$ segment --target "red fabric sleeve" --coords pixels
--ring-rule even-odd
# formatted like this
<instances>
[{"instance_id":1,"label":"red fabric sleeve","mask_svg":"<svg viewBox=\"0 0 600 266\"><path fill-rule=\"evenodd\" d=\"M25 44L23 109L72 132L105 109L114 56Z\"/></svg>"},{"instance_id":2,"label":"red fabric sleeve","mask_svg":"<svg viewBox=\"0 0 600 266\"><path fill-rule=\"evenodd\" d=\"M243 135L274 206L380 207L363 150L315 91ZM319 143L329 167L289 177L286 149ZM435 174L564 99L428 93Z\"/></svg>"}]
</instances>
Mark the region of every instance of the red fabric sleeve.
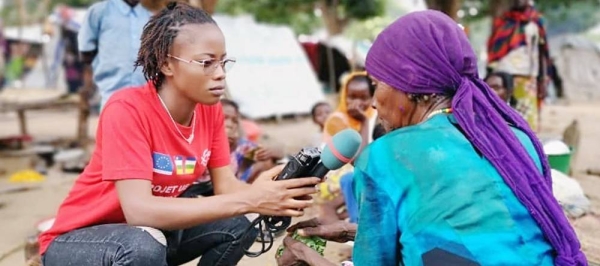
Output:
<instances>
[{"instance_id":1,"label":"red fabric sleeve","mask_svg":"<svg viewBox=\"0 0 600 266\"><path fill-rule=\"evenodd\" d=\"M225 129L225 124L223 112L220 102L214 109L215 114L213 122L213 137L211 147L211 154L208 166L209 169L222 167L230 164L230 153L229 144Z\"/></svg>"},{"instance_id":2,"label":"red fabric sleeve","mask_svg":"<svg viewBox=\"0 0 600 266\"><path fill-rule=\"evenodd\" d=\"M102 173L102 179L105 181L113 181L127 179L138 179L153 180L153 167L149 133L147 128L143 124L140 116L133 106L127 103L119 101L115 101L104 107L99 124L101 141Z\"/></svg>"}]
</instances>

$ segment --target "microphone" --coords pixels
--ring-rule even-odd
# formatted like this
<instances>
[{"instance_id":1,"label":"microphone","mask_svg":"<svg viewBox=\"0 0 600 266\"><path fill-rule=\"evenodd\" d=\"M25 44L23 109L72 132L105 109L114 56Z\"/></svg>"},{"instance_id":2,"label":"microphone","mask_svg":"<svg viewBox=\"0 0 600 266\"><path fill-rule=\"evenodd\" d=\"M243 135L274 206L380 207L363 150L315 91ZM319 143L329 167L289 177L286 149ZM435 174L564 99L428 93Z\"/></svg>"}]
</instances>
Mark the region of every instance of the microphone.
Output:
<instances>
[{"instance_id":1,"label":"microphone","mask_svg":"<svg viewBox=\"0 0 600 266\"><path fill-rule=\"evenodd\" d=\"M304 148L286 164L284 168L273 180L284 180L296 178L317 177L323 179L328 172L332 170L336 170L348 163L356 156L362 143L362 138L358 132L352 129L346 129L336 133L321 151L317 148ZM253 230L255 226L258 226L259 232L259 236L262 240L262 247L260 251L256 252L251 252L245 249L245 254L250 257L256 257L269 251L273 244L273 233L284 230L291 225L291 217L283 216L263 216L261 215L252 222L248 230ZM267 232L265 233L263 229L263 222Z\"/></svg>"},{"instance_id":2,"label":"microphone","mask_svg":"<svg viewBox=\"0 0 600 266\"><path fill-rule=\"evenodd\" d=\"M321 161L315 168L313 172L314 176L322 178L331 170L336 170L348 163L350 163L357 154L362 142L362 138L357 131L351 129L347 129L341 131L333 136L331 140L324 148L321 154Z\"/></svg>"},{"instance_id":3,"label":"microphone","mask_svg":"<svg viewBox=\"0 0 600 266\"><path fill-rule=\"evenodd\" d=\"M322 152L317 148L304 148L288 162L280 174L278 174L273 180L283 180L295 178L310 177L315 177L324 178L327 173L332 170L336 170L348 163L355 157L362 143L362 138L358 132L352 129L345 129L334 135L331 140L327 143Z\"/></svg>"}]
</instances>

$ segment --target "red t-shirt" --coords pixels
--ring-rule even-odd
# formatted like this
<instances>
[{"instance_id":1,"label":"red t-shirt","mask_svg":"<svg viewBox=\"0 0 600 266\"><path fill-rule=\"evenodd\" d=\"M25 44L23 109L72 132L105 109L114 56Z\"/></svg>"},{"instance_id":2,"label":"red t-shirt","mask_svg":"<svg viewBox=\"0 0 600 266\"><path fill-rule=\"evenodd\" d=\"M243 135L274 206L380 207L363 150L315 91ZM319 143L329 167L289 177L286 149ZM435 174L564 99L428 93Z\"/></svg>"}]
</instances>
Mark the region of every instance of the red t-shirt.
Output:
<instances>
[{"instance_id":1,"label":"red t-shirt","mask_svg":"<svg viewBox=\"0 0 600 266\"><path fill-rule=\"evenodd\" d=\"M44 253L49 245L55 237L75 229L102 224L126 222L118 197L114 181L126 179L143 179L152 181L152 195L164 197L177 197L205 172L206 168L216 168L226 166L230 163L229 145L225 132L223 111L220 104L209 106L198 104L195 110L195 137L190 145L177 130L169 114L163 106L153 85L148 84L143 86L122 90L112 95L101 113L96 138L96 147L89 164L77 180L59 210L52 228L40 235L40 254ZM180 131L187 138L192 132L192 126L187 127L176 124Z\"/></svg>"}]
</instances>

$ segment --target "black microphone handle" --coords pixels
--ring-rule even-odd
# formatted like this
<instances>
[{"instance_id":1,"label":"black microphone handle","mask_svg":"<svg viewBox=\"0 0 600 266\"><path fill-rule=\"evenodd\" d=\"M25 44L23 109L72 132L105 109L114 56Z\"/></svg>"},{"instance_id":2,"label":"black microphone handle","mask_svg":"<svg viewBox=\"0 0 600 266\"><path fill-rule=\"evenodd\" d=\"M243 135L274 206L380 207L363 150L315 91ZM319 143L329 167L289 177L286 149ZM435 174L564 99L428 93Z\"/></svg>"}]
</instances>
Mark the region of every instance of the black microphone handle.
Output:
<instances>
[{"instance_id":1,"label":"black microphone handle","mask_svg":"<svg viewBox=\"0 0 600 266\"><path fill-rule=\"evenodd\" d=\"M322 162L319 162L315 167L311 174L311 176L317 177L321 179L323 179L330 170L331 169L326 168Z\"/></svg>"}]
</instances>

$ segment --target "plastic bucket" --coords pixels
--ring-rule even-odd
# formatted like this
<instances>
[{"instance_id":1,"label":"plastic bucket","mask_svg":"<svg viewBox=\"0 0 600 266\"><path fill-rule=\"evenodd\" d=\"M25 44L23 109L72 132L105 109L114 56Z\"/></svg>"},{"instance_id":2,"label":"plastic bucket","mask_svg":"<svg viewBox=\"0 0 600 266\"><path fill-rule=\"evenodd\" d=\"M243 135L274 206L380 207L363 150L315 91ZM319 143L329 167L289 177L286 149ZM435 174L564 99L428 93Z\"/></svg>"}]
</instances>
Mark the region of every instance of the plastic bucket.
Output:
<instances>
[{"instance_id":1,"label":"plastic bucket","mask_svg":"<svg viewBox=\"0 0 600 266\"><path fill-rule=\"evenodd\" d=\"M566 153L568 154L552 155L548 155L548 160L551 168L559 171L563 173L569 175L571 157L571 153Z\"/></svg>"},{"instance_id":2,"label":"plastic bucket","mask_svg":"<svg viewBox=\"0 0 600 266\"><path fill-rule=\"evenodd\" d=\"M571 159L573 153L573 149L560 140L551 140L544 143L544 152L548 159L550 167L563 173L568 175L569 174Z\"/></svg>"}]
</instances>

